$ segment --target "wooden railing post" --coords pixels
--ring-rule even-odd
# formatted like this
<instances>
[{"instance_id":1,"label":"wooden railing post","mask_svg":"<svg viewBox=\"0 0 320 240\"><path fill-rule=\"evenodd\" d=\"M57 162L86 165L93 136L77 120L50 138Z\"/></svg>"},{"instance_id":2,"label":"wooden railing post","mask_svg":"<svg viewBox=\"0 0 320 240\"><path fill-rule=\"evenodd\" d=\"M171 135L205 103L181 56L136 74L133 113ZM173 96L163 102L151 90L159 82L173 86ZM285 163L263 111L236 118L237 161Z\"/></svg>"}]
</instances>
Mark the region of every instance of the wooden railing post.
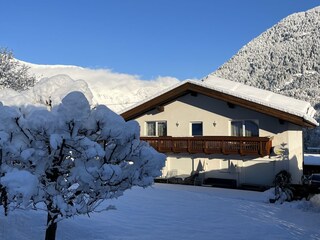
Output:
<instances>
[{"instance_id":1,"label":"wooden railing post","mask_svg":"<svg viewBox=\"0 0 320 240\"><path fill-rule=\"evenodd\" d=\"M225 141L222 140L221 142L222 146L222 153L225 154L226 154L225 147Z\"/></svg>"},{"instance_id":2,"label":"wooden railing post","mask_svg":"<svg viewBox=\"0 0 320 240\"><path fill-rule=\"evenodd\" d=\"M259 151L259 155L262 156L263 156L263 151L264 153L263 148L263 143L261 140L260 142L259 146L260 144Z\"/></svg>"}]
</instances>

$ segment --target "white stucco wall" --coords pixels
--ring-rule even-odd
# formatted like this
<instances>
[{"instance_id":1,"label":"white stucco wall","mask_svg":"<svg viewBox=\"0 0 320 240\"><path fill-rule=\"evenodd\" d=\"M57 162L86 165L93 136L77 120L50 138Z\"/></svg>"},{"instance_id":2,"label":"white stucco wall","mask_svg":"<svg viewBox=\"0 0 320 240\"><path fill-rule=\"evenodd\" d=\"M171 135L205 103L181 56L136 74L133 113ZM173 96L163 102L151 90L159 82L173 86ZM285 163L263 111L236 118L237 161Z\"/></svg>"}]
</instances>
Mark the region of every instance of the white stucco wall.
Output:
<instances>
[{"instance_id":1,"label":"white stucco wall","mask_svg":"<svg viewBox=\"0 0 320 240\"><path fill-rule=\"evenodd\" d=\"M298 126L291 124L288 133L288 147L289 151L288 156L289 160L289 171L292 175L292 182L296 183L300 183L302 174L303 174L303 135L302 131L300 131Z\"/></svg>"}]
</instances>

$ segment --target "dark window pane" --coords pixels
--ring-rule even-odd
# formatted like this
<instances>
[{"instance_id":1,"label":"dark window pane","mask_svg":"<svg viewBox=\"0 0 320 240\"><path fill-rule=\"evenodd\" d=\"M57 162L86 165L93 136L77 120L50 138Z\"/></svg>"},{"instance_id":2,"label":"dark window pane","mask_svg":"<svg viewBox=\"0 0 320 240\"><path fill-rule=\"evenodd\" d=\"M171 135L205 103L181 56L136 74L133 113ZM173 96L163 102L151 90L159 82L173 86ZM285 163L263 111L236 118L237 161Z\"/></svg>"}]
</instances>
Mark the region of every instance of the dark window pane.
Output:
<instances>
[{"instance_id":1,"label":"dark window pane","mask_svg":"<svg viewBox=\"0 0 320 240\"><path fill-rule=\"evenodd\" d=\"M158 122L158 136L167 136L167 126L166 122Z\"/></svg>"},{"instance_id":2,"label":"dark window pane","mask_svg":"<svg viewBox=\"0 0 320 240\"><path fill-rule=\"evenodd\" d=\"M147 136L156 136L156 122L147 122Z\"/></svg>"},{"instance_id":3,"label":"dark window pane","mask_svg":"<svg viewBox=\"0 0 320 240\"><path fill-rule=\"evenodd\" d=\"M232 121L231 124L231 136L242 136L243 134L243 125L242 121Z\"/></svg>"},{"instance_id":4,"label":"dark window pane","mask_svg":"<svg viewBox=\"0 0 320 240\"><path fill-rule=\"evenodd\" d=\"M245 120L247 121L244 121L245 127L245 136L258 137L259 135L259 129L258 125L254 122L249 120Z\"/></svg>"},{"instance_id":5,"label":"dark window pane","mask_svg":"<svg viewBox=\"0 0 320 240\"><path fill-rule=\"evenodd\" d=\"M203 134L203 128L202 123L192 123L192 136L202 136Z\"/></svg>"}]
</instances>

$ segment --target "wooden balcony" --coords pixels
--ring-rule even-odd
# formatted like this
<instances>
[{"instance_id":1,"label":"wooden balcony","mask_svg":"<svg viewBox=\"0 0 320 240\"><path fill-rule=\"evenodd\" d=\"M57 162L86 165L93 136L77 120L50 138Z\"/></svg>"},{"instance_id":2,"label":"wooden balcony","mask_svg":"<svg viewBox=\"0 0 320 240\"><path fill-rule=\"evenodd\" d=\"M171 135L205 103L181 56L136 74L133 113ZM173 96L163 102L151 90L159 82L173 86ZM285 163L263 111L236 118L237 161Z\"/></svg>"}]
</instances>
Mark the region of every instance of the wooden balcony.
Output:
<instances>
[{"instance_id":1,"label":"wooden balcony","mask_svg":"<svg viewBox=\"0 0 320 240\"><path fill-rule=\"evenodd\" d=\"M267 137L244 137L222 136L202 136L200 137L141 137L141 140L146 141L155 149L160 152L166 153L170 152L177 153L187 153L194 154L198 153L213 154L223 154L227 155L232 154L243 155L241 156L248 155L265 156L269 155L271 150L272 144L272 139Z\"/></svg>"}]
</instances>

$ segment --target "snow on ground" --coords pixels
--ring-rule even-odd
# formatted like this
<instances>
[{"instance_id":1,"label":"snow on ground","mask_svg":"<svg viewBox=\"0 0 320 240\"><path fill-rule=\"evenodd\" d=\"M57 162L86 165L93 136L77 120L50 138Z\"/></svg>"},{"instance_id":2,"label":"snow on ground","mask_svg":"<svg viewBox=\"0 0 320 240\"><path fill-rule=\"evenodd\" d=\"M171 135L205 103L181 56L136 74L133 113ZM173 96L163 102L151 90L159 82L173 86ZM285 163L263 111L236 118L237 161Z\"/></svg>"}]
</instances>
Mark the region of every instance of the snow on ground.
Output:
<instances>
[{"instance_id":1,"label":"snow on ground","mask_svg":"<svg viewBox=\"0 0 320 240\"><path fill-rule=\"evenodd\" d=\"M320 165L320 154L304 154L304 163L308 165Z\"/></svg>"},{"instance_id":2,"label":"snow on ground","mask_svg":"<svg viewBox=\"0 0 320 240\"><path fill-rule=\"evenodd\" d=\"M59 222L57 240L91 239L98 240L147 240L154 239L158 240L179 239L190 240L199 239L203 240L210 239L304 239L320 239L319 198L309 202L303 201L281 204L271 204L267 202L266 193L214 188L177 185L156 184L152 187L145 189L135 188L126 192L123 196L116 200L109 201L105 205L111 204L115 205L117 209L90 215L90 218L86 216L81 216ZM3 217L3 210L1 210L0 219L0 239L9 240L31 240L44 239L46 216L45 212L23 211L16 210L7 217Z\"/></svg>"}]
</instances>

